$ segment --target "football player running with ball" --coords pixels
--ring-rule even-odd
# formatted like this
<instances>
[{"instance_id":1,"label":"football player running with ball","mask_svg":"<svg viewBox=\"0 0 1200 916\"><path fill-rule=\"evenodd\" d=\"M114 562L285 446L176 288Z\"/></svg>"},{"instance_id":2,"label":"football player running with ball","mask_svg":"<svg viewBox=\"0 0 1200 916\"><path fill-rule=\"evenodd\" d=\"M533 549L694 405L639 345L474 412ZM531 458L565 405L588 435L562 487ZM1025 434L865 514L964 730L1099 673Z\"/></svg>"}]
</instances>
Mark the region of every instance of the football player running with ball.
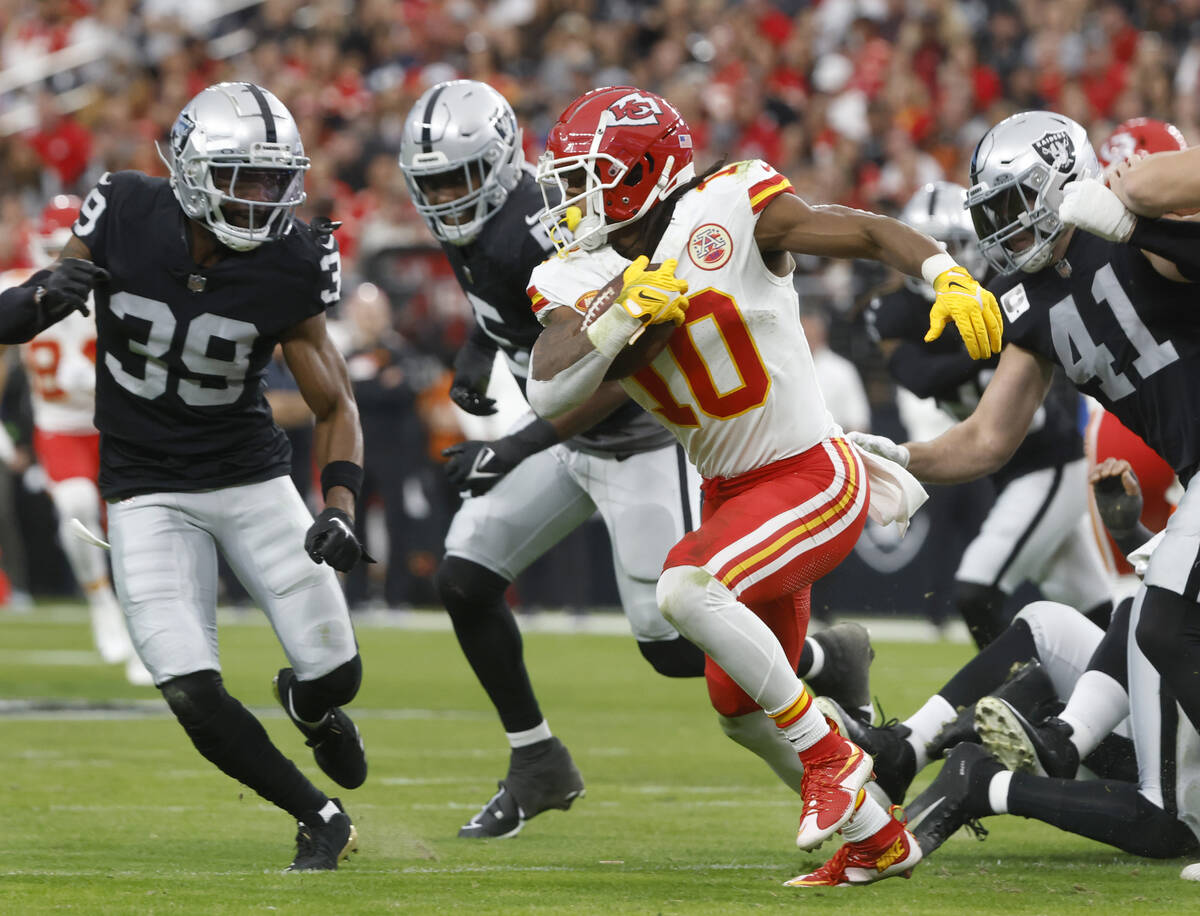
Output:
<instances>
[{"instance_id":1,"label":"football player running with ball","mask_svg":"<svg viewBox=\"0 0 1200 916\"><path fill-rule=\"evenodd\" d=\"M356 844L356 831L340 803L314 786L273 744L257 719L223 688L215 622L218 548L269 619L291 664L276 676L276 694L330 779L352 789L366 778L366 761L357 728L339 707L353 700L361 680L361 663L347 607L334 570L348 570L363 556L350 519L362 472L362 434L344 363L326 334L324 310L339 298L339 256L329 225L312 227L294 219L308 163L293 117L275 95L251 83L221 83L201 91L181 112L161 153L171 172L169 181L130 171L105 174L85 200L59 262L0 297L0 343L20 343L84 306L89 290L96 288L96 425L101 434L99 490L107 502L114 582L137 652L196 749L213 764L293 816L299 825L293 870L331 870ZM316 421L316 449L327 506L315 523L290 480L290 448L264 400L262 376L278 342Z\"/></svg>"},{"instance_id":2,"label":"football player running with ball","mask_svg":"<svg viewBox=\"0 0 1200 916\"><path fill-rule=\"evenodd\" d=\"M980 357L999 349L1001 326L996 301L932 239L892 219L842 207L810 207L792 192L790 182L763 161L747 161L695 175L690 130L674 106L657 95L627 86L590 91L569 105L551 130L537 176L547 189L547 222L564 221L574 236L556 235L561 254L533 271L531 298L545 330L534 346L528 394L541 415L555 417L591 396L621 356L624 389L679 439L705 479L702 524L672 547L657 585L658 603L668 621L708 654L706 673L712 704L724 718L769 717L803 767L798 847L811 850L840 829L847 842L827 864L788 883L799 887L861 884L909 872L922 855L911 835L864 791L872 770L871 758L829 726L796 673L795 663L809 621L809 586L849 552L867 517L904 521L925 495L895 463L866 459L844 439L825 408L800 324L790 251L837 257L874 258L928 280L939 292L931 318L933 338L953 316L967 344ZM638 369L626 346L668 322L676 325L660 352L638 343L635 351L651 362ZM593 297L613 304L594 308Z\"/></svg>"},{"instance_id":3,"label":"football player running with ball","mask_svg":"<svg viewBox=\"0 0 1200 916\"><path fill-rule=\"evenodd\" d=\"M617 382L609 382L574 409L547 421L530 413L507 435L493 442L471 441L447 449L449 478L466 496L450 527L436 583L464 654L495 707L511 748L508 771L497 792L458 833L463 838L511 837L541 811L568 808L583 791L583 780L566 746L553 734L541 710L525 666L520 631L503 595L511 582L525 568L598 510L609 532L619 595L640 652L658 673L671 677L703 676L705 656L662 617L655 596L655 583L669 549L698 519L699 477L672 436L626 395ZM521 389L525 389L531 349L542 328L530 310L529 275L555 248L538 216L544 204L531 166L525 162L516 117L507 101L492 87L470 79L435 84L420 97L406 119L399 161L415 206L440 244L474 310L475 326L456 360L451 398L468 414L487 415L497 412L486 391L498 349ZM863 627L842 623L816 636L805 645L799 665L854 707L869 706L868 671L871 649ZM739 741L780 745L777 735L740 720L721 719L726 732Z\"/></svg>"}]
</instances>

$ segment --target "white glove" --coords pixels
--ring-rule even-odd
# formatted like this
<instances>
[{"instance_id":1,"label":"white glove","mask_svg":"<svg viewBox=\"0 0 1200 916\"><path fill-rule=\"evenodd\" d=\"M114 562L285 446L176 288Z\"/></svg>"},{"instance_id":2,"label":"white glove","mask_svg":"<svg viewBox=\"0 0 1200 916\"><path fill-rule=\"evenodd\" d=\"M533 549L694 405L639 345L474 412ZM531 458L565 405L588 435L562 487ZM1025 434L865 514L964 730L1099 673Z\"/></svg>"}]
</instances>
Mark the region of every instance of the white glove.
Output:
<instances>
[{"instance_id":1,"label":"white glove","mask_svg":"<svg viewBox=\"0 0 1200 916\"><path fill-rule=\"evenodd\" d=\"M910 460L910 451L904 446L896 443L887 437L853 431L846 434L846 438L853 444L862 450L889 460L898 464L906 469Z\"/></svg>"},{"instance_id":2,"label":"white glove","mask_svg":"<svg viewBox=\"0 0 1200 916\"><path fill-rule=\"evenodd\" d=\"M1063 200L1058 213L1060 219L1065 225L1078 227L1090 233L1114 242L1124 242L1128 240L1136 222L1136 216L1127 209L1118 196L1101 181L1093 178L1087 178L1067 185L1063 190Z\"/></svg>"}]
</instances>

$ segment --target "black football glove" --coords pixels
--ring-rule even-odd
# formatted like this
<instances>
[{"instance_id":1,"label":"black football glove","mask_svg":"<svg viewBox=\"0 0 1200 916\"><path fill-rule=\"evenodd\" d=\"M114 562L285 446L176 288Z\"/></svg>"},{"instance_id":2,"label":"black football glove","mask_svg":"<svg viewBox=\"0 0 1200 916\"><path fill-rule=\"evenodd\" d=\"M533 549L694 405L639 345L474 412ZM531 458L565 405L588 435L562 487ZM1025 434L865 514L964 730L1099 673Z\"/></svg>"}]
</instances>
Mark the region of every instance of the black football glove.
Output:
<instances>
[{"instance_id":1,"label":"black football glove","mask_svg":"<svg viewBox=\"0 0 1200 916\"><path fill-rule=\"evenodd\" d=\"M450 391L450 398L467 413L478 416L487 416L497 413L496 400L486 396L495 355L495 349L488 350L470 338L455 358L454 375Z\"/></svg>"},{"instance_id":2,"label":"black football glove","mask_svg":"<svg viewBox=\"0 0 1200 916\"><path fill-rule=\"evenodd\" d=\"M61 320L73 311L90 314L85 302L97 282L108 279L108 272L88 260L77 258L63 258L55 267L44 285L39 304L46 326Z\"/></svg>"},{"instance_id":3,"label":"black football glove","mask_svg":"<svg viewBox=\"0 0 1200 916\"><path fill-rule=\"evenodd\" d=\"M355 535L353 522L347 513L334 507L326 507L306 532L305 550L316 564L326 563L339 572L349 572L361 558L365 562L371 563L376 562L365 551Z\"/></svg>"},{"instance_id":4,"label":"black football glove","mask_svg":"<svg viewBox=\"0 0 1200 916\"><path fill-rule=\"evenodd\" d=\"M472 440L457 444L442 451L442 456L450 459L445 469L448 479L458 492L478 496L489 491L526 456L526 451L506 438L491 442Z\"/></svg>"},{"instance_id":5,"label":"black football glove","mask_svg":"<svg viewBox=\"0 0 1200 916\"><path fill-rule=\"evenodd\" d=\"M1114 532L1124 532L1133 530L1139 522L1143 507L1143 496L1135 474L1131 468L1120 475L1104 477L1093 484L1097 509L1105 526ZM1130 485L1135 492L1129 494L1124 477L1126 473L1131 478Z\"/></svg>"}]
</instances>

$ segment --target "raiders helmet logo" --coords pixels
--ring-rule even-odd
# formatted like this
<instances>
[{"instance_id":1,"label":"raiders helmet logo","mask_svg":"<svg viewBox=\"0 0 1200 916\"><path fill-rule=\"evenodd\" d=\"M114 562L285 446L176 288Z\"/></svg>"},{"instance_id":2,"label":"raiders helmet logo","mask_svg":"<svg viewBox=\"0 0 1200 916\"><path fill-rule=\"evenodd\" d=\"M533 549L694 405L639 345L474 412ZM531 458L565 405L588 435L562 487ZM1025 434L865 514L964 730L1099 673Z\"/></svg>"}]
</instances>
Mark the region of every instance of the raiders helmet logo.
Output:
<instances>
[{"instance_id":1,"label":"raiders helmet logo","mask_svg":"<svg viewBox=\"0 0 1200 916\"><path fill-rule=\"evenodd\" d=\"M634 92L626 95L616 101L607 109L612 116L611 124L636 126L656 124L662 112L661 107L655 99L638 92Z\"/></svg>"},{"instance_id":2,"label":"raiders helmet logo","mask_svg":"<svg viewBox=\"0 0 1200 916\"><path fill-rule=\"evenodd\" d=\"M1068 174L1073 170L1075 162L1075 150L1072 140L1065 131L1057 131L1043 135L1039 140L1033 142L1033 148L1044 161L1050 166L1058 169L1061 173Z\"/></svg>"},{"instance_id":3,"label":"raiders helmet logo","mask_svg":"<svg viewBox=\"0 0 1200 916\"><path fill-rule=\"evenodd\" d=\"M172 149L176 156L181 156L188 140L196 125L186 112L181 112L171 130L170 139Z\"/></svg>"}]
</instances>

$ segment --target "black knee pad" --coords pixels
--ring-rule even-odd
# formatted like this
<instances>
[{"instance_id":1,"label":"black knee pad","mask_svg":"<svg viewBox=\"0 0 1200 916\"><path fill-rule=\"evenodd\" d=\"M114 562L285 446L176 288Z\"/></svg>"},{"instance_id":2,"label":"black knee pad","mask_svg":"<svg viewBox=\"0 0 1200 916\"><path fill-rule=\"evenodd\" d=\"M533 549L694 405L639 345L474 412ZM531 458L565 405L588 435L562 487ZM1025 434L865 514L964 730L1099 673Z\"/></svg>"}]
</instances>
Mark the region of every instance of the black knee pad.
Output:
<instances>
[{"instance_id":1,"label":"black knee pad","mask_svg":"<svg viewBox=\"0 0 1200 916\"><path fill-rule=\"evenodd\" d=\"M452 618L464 618L480 613L502 601L509 582L505 578L477 563L459 557L449 556L443 559L435 575L435 586L440 599Z\"/></svg>"},{"instance_id":2,"label":"black knee pad","mask_svg":"<svg viewBox=\"0 0 1200 916\"><path fill-rule=\"evenodd\" d=\"M309 681L293 680L291 694L292 704L297 714L306 721L317 721L330 709L348 704L356 696L362 680L362 665L360 656L356 655L352 659L319 678Z\"/></svg>"},{"instance_id":3,"label":"black knee pad","mask_svg":"<svg viewBox=\"0 0 1200 916\"><path fill-rule=\"evenodd\" d=\"M637 645L642 654L658 673L668 677L682 678L703 676L705 667L705 655L700 649L680 635L674 639L648 642L639 641Z\"/></svg>"},{"instance_id":4,"label":"black knee pad","mask_svg":"<svg viewBox=\"0 0 1200 916\"><path fill-rule=\"evenodd\" d=\"M1008 624L1004 614L1004 606L1007 596L999 587L956 580L954 584L955 603L974 640L980 649L995 640Z\"/></svg>"},{"instance_id":5,"label":"black knee pad","mask_svg":"<svg viewBox=\"0 0 1200 916\"><path fill-rule=\"evenodd\" d=\"M171 711L186 729L200 726L209 721L221 711L228 696L219 673L212 670L205 670L173 678L160 685L160 689Z\"/></svg>"}]
</instances>

